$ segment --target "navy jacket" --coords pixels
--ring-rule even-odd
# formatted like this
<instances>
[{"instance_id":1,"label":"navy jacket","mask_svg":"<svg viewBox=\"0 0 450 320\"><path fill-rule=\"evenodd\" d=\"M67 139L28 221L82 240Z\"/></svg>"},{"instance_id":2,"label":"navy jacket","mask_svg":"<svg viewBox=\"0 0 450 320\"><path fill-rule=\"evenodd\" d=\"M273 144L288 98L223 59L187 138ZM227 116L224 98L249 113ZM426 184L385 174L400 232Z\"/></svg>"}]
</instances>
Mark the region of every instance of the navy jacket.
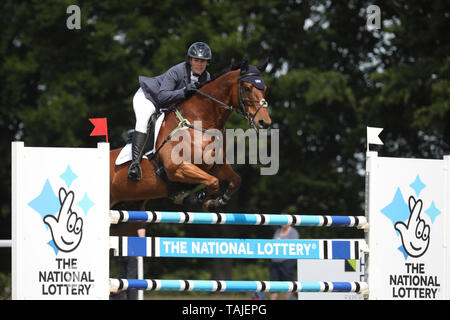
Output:
<instances>
[{"instance_id":1,"label":"navy jacket","mask_svg":"<svg viewBox=\"0 0 450 320\"><path fill-rule=\"evenodd\" d=\"M158 110L162 108L166 108L185 99L184 88L187 83L191 82L190 76L191 74L190 65L186 62L182 62L172 67L163 74L152 78L141 76L139 76L139 82L146 98L150 100ZM200 84L210 80L210 75L206 70L199 78Z\"/></svg>"}]
</instances>

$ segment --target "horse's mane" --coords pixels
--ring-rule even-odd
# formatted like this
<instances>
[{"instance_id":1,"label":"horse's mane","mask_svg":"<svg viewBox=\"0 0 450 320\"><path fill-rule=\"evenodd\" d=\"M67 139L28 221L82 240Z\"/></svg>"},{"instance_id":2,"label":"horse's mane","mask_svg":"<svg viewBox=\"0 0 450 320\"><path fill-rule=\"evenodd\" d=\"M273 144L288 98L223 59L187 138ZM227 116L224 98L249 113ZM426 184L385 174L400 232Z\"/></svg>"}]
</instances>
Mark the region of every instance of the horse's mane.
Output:
<instances>
[{"instance_id":1,"label":"horse's mane","mask_svg":"<svg viewBox=\"0 0 450 320\"><path fill-rule=\"evenodd\" d=\"M211 79L202 83L198 88L200 88L214 81L230 72L234 70L224 70L211 76Z\"/></svg>"},{"instance_id":2,"label":"horse's mane","mask_svg":"<svg viewBox=\"0 0 450 320\"><path fill-rule=\"evenodd\" d=\"M226 74L232 71L238 70L240 68L240 64L235 62L235 59L232 59L231 66L211 76L211 79L201 84L200 88L206 85L207 84L212 82Z\"/></svg>"}]
</instances>

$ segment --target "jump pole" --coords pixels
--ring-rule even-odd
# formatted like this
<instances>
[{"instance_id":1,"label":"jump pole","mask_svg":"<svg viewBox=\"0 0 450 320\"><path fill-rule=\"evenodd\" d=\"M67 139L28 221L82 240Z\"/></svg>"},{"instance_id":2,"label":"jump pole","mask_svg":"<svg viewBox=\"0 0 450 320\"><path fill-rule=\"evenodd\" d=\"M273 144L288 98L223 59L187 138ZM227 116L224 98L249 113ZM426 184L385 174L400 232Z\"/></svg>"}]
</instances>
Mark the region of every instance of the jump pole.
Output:
<instances>
[{"instance_id":1,"label":"jump pole","mask_svg":"<svg viewBox=\"0 0 450 320\"><path fill-rule=\"evenodd\" d=\"M311 282L289 281L229 281L207 280L175 280L153 279L110 279L110 285L113 292L131 288L152 291L192 291L215 292L350 292L363 293L368 290L368 285L364 282L329 282L319 281Z\"/></svg>"},{"instance_id":2,"label":"jump pole","mask_svg":"<svg viewBox=\"0 0 450 320\"><path fill-rule=\"evenodd\" d=\"M190 224L213 224L236 225L260 225L277 226L288 225L302 227L354 227L368 231L369 227L365 216L343 216L321 215L303 215L281 214L234 213L185 212L149 211L136 211L110 210L110 223L114 224L126 222L135 222L139 221L149 223L167 223Z\"/></svg>"}]
</instances>

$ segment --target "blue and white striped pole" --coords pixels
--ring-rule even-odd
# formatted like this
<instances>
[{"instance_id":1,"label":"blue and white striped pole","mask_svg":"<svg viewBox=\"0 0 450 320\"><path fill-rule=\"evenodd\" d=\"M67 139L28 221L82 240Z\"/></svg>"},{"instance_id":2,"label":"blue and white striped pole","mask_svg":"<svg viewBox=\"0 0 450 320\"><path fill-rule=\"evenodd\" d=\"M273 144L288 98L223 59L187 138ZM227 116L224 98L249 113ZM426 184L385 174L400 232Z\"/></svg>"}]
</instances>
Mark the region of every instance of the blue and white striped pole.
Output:
<instances>
[{"instance_id":1,"label":"blue and white striped pole","mask_svg":"<svg viewBox=\"0 0 450 320\"><path fill-rule=\"evenodd\" d=\"M360 216L300 215L277 214L235 213L218 213L196 212L178 212L156 211L122 211L110 210L110 220L112 224L126 222L141 221L151 223L173 223L196 224L223 224L246 225L281 225L304 226L331 227L345 226L350 227L355 227L361 229L368 229L367 217Z\"/></svg>"},{"instance_id":2,"label":"blue and white striped pole","mask_svg":"<svg viewBox=\"0 0 450 320\"><path fill-rule=\"evenodd\" d=\"M155 291L196 291L219 292L347 292L366 293L368 289L367 282L336 282L316 281L312 282L298 281L231 281L209 280L174 280L152 279L110 279L110 288L111 292L115 292L123 290L132 289Z\"/></svg>"}]
</instances>

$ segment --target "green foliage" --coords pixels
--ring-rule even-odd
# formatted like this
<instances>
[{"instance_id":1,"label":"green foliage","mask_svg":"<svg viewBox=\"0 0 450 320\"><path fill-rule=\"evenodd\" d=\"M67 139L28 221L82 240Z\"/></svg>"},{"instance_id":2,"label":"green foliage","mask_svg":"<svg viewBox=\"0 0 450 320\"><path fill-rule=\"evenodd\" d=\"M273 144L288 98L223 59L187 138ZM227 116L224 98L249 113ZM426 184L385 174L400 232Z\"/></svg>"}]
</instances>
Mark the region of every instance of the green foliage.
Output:
<instances>
[{"instance_id":1,"label":"green foliage","mask_svg":"<svg viewBox=\"0 0 450 320\"><path fill-rule=\"evenodd\" d=\"M10 296L11 292L11 272L3 274L4 273L0 273L0 299L5 299Z\"/></svg>"}]
</instances>

